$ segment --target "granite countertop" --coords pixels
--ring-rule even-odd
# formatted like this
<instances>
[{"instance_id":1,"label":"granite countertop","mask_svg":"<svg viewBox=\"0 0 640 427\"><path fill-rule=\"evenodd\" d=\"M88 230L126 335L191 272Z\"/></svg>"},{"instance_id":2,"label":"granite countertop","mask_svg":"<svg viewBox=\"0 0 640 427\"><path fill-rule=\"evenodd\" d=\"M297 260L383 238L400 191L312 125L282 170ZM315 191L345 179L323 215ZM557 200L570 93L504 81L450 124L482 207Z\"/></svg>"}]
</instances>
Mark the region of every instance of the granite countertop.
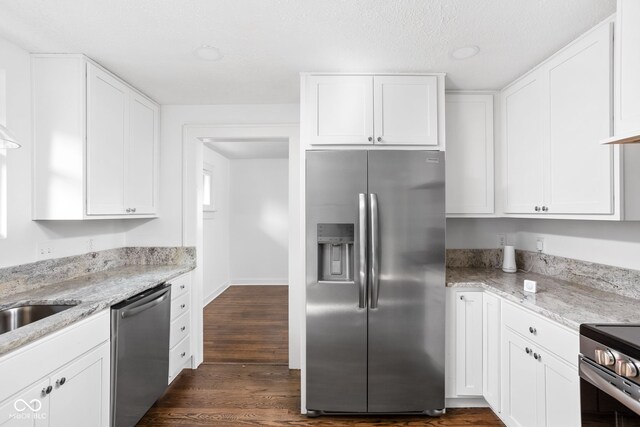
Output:
<instances>
[{"instance_id":1,"label":"granite countertop","mask_svg":"<svg viewBox=\"0 0 640 427\"><path fill-rule=\"evenodd\" d=\"M114 268L47 285L37 289L13 294L3 298L0 304L0 310L23 304L77 304L76 306L12 331L0 335L0 356L91 315L139 293L195 269L193 264L186 263L177 265L131 265Z\"/></svg>"},{"instance_id":2,"label":"granite countertop","mask_svg":"<svg viewBox=\"0 0 640 427\"><path fill-rule=\"evenodd\" d=\"M470 288L477 287L485 289L512 302L519 304L557 322L577 331L581 323L640 323L640 301L611 292L601 290L588 286L539 274L519 272L515 273L505 273L498 269L474 268L449 268L447 272L447 286ZM537 293L524 293L522 282L526 279L537 281Z\"/></svg>"}]
</instances>

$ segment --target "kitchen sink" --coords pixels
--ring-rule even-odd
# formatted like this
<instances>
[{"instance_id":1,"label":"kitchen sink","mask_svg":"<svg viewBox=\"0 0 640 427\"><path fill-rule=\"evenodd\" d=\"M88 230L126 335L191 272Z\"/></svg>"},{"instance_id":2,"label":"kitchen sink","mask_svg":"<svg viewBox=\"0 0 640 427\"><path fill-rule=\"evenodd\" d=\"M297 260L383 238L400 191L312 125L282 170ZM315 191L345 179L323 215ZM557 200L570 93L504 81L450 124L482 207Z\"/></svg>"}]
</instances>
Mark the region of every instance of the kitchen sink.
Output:
<instances>
[{"instance_id":1,"label":"kitchen sink","mask_svg":"<svg viewBox=\"0 0 640 427\"><path fill-rule=\"evenodd\" d=\"M24 305L2 310L0 310L0 334L8 332L63 311L76 305L72 304L70 305Z\"/></svg>"}]
</instances>

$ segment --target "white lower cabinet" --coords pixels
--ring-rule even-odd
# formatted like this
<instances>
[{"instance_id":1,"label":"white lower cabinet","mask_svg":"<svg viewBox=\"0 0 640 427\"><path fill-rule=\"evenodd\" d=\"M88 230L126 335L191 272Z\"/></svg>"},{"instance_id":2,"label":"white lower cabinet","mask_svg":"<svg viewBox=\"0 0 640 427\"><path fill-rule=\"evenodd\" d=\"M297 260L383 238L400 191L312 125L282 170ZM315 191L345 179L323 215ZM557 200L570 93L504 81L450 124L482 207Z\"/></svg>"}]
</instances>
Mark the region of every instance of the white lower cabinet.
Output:
<instances>
[{"instance_id":1,"label":"white lower cabinet","mask_svg":"<svg viewBox=\"0 0 640 427\"><path fill-rule=\"evenodd\" d=\"M487 402L496 413L501 413L500 388L500 379L501 361L500 357L501 305L501 299L494 295L484 292L482 301L482 394Z\"/></svg>"},{"instance_id":2,"label":"white lower cabinet","mask_svg":"<svg viewBox=\"0 0 640 427\"><path fill-rule=\"evenodd\" d=\"M191 317L190 306L191 297L190 288L190 272L172 280L171 324L170 329L169 372L168 379L168 383L172 382L184 368L188 366L191 361L192 351L191 351L190 328Z\"/></svg>"},{"instance_id":3,"label":"white lower cabinet","mask_svg":"<svg viewBox=\"0 0 640 427\"><path fill-rule=\"evenodd\" d=\"M456 326L455 330L456 352L456 394L460 396L482 396L483 383L482 372L482 362L483 330L482 314L483 304L483 292L473 291L457 291L456 296Z\"/></svg>"},{"instance_id":4,"label":"white lower cabinet","mask_svg":"<svg viewBox=\"0 0 640 427\"><path fill-rule=\"evenodd\" d=\"M503 352L504 362L502 391L504 397L502 414L507 425L524 427L531 426L565 427L580 426L579 391L579 379L576 367L572 366L548 351L536 347L533 343L507 328L504 329Z\"/></svg>"},{"instance_id":5,"label":"white lower cabinet","mask_svg":"<svg viewBox=\"0 0 640 427\"><path fill-rule=\"evenodd\" d=\"M580 426L579 381L577 366L577 357L579 350L577 333L520 306L507 301L490 292L470 289L449 289L447 308L453 312L448 315L448 338L447 349L449 362L447 366L448 407L484 404L482 397L507 426L526 427L567 427Z\"/></svg>"},{"instance_id":6,"label":"white lower cabinet","mask_svg":"<svg viewBox=\"0 0 640 427\"><path fill-rule=\"evenodd\" d=\"M0 378L4 379L0 387L0 426L21 426L82 427L87 426L108 427L110 416L110 310L105 310L0 358Z\"/></svg>"}]
</instances>

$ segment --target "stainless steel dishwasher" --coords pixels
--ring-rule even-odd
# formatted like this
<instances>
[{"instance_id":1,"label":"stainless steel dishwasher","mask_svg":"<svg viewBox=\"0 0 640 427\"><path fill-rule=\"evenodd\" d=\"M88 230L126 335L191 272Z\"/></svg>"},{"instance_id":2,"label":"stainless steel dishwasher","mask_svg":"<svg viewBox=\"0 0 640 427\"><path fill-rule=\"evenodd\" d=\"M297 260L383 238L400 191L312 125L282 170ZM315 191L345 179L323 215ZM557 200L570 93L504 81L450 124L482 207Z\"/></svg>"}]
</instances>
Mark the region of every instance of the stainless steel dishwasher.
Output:
<instances>
[{"instance_id":1,"label":"stainless steel dishwasher","mask_svg":"<svg viewBox=\"0 0 640 427\"><path fill-rule=\"evenodd\" d=\"M112 307L111 312L111 379L111 421L113 427L127 427L135 425L167 388L168 382L171 284L164 284L134 296Z\"/></svg>"}]
</instances>

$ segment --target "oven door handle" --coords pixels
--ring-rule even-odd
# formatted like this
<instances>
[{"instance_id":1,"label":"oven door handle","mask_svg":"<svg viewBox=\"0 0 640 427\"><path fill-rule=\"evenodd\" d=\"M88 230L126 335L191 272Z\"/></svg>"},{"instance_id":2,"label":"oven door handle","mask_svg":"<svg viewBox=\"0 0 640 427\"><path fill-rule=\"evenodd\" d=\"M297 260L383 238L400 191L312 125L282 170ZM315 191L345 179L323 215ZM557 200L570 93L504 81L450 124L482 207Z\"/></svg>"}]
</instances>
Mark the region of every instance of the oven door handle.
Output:
<instances>
[{"instance_id":1,"label":"oven door handle","mask_svg":"<svg viewBox=\"0 0 640 427\"><path fill-rule=\"evenodd\" d=\"M603 377L603 373L598 369L591 366L590 362L586 361L584 358L580 357L579 370L580 377L584 379L593 385L618 401L637 414L640 415L640 403L613 385Z\"/></svg>"}]
</instances>

